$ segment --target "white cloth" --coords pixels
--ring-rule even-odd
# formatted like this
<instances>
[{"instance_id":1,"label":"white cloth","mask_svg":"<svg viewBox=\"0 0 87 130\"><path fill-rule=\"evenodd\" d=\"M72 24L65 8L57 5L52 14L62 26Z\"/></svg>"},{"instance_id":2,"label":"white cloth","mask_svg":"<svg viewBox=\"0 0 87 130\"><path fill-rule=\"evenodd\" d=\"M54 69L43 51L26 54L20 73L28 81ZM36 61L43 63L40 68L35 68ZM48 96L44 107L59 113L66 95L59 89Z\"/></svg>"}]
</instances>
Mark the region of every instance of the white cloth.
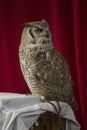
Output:
<instances>
[{"instance_id":1,"label":"white cloth","mask_svg":"<svg viewBox=\"0 0 87 130\"><path fill-rule=\"evenodd\" d=\"M51 104L45 102L43 103L38 96L27 96L23 94L4 93L0 93L0 130L29 130L33 124L38 118L40 115L41 114L47 111L50 111L56 113L55 109L54 108ZM66 118L66 130L80 130L80 126L78 122L76 120L73 112L69 105L65 103L61 103L60 101L61 112L60 115L65 118ZM58 106L55 101L51 102L54 103L56 107Z\"/></svg>"}]
</instances>

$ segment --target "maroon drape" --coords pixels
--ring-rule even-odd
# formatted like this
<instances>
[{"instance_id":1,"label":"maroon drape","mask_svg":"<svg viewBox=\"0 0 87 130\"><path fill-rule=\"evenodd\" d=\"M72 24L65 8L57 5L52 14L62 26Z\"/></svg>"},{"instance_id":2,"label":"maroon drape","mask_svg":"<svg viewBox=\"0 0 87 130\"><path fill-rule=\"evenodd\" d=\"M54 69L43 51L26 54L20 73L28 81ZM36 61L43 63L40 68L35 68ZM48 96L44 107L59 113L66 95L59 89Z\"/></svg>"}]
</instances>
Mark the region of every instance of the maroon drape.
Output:
<instances>
[{"instance_id":1,"label":"maroon drape","mask_svg":"<svg viewBox=\"0 0 87 130\"><path fill-rule=\"evenodd\" d=\"M53 35L54 46L63 54L69 64L70 64L72 76L74 83L73 90L74 88L74 94L77 100L79 106L79 110L75 112L76 114L77 119L81 125L81 130L86 130L87 121L86 114L86 104L87 78L87 69L86 65L87 65L87 34L87 1L85 0L33 0L0 0L0 91L3 92L13 92L24 93L28 92L28 88L23 78L20 68L18 54L18 48L20 43L20 39L22 30L21 26L24 22L28 22L33 21L45 19L49 24L51 28Z\"/></svg>"}]
</instances>

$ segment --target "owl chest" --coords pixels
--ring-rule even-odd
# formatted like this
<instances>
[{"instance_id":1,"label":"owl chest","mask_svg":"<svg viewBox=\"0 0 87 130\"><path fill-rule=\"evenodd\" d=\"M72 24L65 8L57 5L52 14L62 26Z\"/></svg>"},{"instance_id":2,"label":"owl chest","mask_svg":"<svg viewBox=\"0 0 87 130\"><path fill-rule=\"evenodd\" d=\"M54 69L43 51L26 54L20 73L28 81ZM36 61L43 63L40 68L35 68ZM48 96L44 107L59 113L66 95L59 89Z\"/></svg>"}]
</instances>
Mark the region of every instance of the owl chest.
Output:
<instances>
[{"instance_id":1,"label":"owl chest","mask_svg":"<svg viewBox=\"0 0 87 130\"><path fill-rule=\"evenodd\" d=\"M39 52L35 51L31 51L33 52L31 53L26 54L26 56L24 59L25 66L24 64L24 69L26 72L26 73L29 77L30 78L31 77L35 79L37 79L37 74L38 72L42 73L43 72L44 74L48 72L50 70L54 70L55 66L55 61L53 65L53 62L54 57L51 53L53 52L51 51L37 51ZM44 72L42 71L44 70Z\"/></svg>"},{"instance_id":2,"label":"owl chest","mask_svg":"<svg viewBox=\"0 0 87 130\"><path fill-rule=\"evenodd\" d=\"M45 60L45 54L40 52L41 53L38 52L37 54L29 56L30 55L26 56L25 61L25 65L22 67L25 67L21 69L23 70L25 77L26 81L29 86L31 90L31 91L35 92L33 91L37 92L36 91L38 92L39 90L37 89L41 88L41 85L43 89L43 86L41 82L41 77L38 76L38 72L42 72L40 71L43 70L45 63L46 65Z\"/></svg>"},{"instance_id":3,"label":"owl chest","mask_svg":"<svg viewBox=\"0 0 87 130\"><path fill-rule=\"evenodd\" d=\"M25 59L24 57L24 65L22 65L22 69L27 81L27 82L31 83L34 82L38 82L39 80L37 77L38 70L39 72L42 68L43 69L44 64L45 60L44 53L38 52L39 53L31 54L31 52L28 56L27 54Z\"/></svg>"},{"instance_id":4,"label":"owl chest","mask_svg":"<svg viewBox=\"0 0 87 130\"><path fill-rule=\"evenodd\" d=\"M26 60L26 66L28 70L30 73L30 74L34 75L37 74L38 71L42 69L46 60L45 61L46 57L45 59L45 53L39 52L38 53L32 56Z\"/></svg>"}]
</instances>

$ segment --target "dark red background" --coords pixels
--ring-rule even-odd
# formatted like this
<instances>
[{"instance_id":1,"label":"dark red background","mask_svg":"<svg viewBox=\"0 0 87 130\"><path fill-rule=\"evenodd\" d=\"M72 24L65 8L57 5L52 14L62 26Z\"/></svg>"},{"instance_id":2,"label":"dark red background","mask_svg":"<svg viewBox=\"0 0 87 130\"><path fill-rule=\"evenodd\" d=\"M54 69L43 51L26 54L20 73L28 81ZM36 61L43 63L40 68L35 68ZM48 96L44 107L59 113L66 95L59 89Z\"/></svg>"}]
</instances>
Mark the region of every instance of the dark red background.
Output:
<instances>
[{"instance_id":1,"label":"dark red background","mask_svg":"<svg viewBox=\"0 0 87 130\"><path fill-rule=\"evenodd\" d=\"M72 76L74 83L73 90L74 88L74 94L77 100L79 106L79 110L75 112L77 119L81 125L81 130L86 130L87 121L86 118L86 103L87 77L87 46L87 1L85 0L0 0L0 91L3 92L7 92L24 93L28 92L28 88L24 80L20 69L18 53L18 47L19 47L22 30L22 29L21 25L26 22L35 21L45 19L49 24L51 28L53 35L54 46L63 54L69 64L70 64Z\"/></svg>"}]
</instances>

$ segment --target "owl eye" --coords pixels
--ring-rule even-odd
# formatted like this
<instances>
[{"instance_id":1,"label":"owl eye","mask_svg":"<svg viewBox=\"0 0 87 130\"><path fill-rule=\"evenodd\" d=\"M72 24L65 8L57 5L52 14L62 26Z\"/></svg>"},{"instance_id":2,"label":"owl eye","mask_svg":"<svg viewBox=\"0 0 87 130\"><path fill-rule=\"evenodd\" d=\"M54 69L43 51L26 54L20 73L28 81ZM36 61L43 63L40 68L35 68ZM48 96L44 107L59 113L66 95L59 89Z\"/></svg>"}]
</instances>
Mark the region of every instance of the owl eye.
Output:
<instances>
[{"instance_id":1,"label":"owl eye","mask_svg":"<svg viewBox=\"0 0 87 130\"><path fill-rule=\"evenodd\" d=\"M40 33L44 30L39 28L38 28L36 29L35 30L36 33Z\"/></svg>"}]
</instances>

